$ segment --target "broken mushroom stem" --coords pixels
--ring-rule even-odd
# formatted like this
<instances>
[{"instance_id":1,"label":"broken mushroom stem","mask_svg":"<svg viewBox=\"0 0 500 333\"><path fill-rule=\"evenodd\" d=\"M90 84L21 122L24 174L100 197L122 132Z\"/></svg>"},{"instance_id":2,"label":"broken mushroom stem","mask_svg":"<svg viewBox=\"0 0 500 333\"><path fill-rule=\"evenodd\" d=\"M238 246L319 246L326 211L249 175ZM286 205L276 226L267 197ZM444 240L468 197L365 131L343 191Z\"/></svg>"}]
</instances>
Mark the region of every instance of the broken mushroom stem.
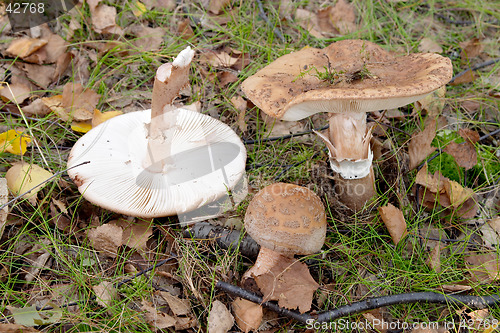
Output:
<instances>
[{"instance_id":1,"label":"broken mushroom stem","mask_svg":"<svg viewBox=\"0 0 500 333\"><path fill-rule=\"evenodd\" d=\"M255 262L254 266L245 272L242 278L242 280L248 279L254 276L258 276L264 274L272 269L274 265L279 262L279 261L282 256L281 254L277 252L265 247L261 247L259 253Z\"/></svg>"},{"instance_id":2,"label":"broken mushroom stem","mask_svg":"<svg viewBox=\"0 0 500 333\"><path fill-rule=\"evenodd\" d=\"M371 129L367 129L366 122L366 113L354 112L345 112L343 113L331 113L329 117L329 126L328 137L319 133L317 133L327 146L329 150L331 168L335 173L336 187L336 192L344 203L353 210L359 210L372 198L376 195L374 174L372 165L373 155L370 146L370 141L372 136Z\"/></svg>"},{"instance_id":3,"label":"broken mushroom stem","mask_svg":"<svg viewBox=\"0 0 500 333\"><path fill-rule=\"evenodd\" d=\"M153 88L151 114L151 120L148 130L148 144L147 153L142 165L153 173L160 173L166 171L171 163L169 163L169 158L171 154L171 143L176 126L177 117L169 113L177 109L173 104L173 102L183 88L187 86L189 82L189 74L190 64L194 55L194 52L189 46L179 53L172 63L167 63L160 66L157 70Z\"/></svg>"}]
</instances>

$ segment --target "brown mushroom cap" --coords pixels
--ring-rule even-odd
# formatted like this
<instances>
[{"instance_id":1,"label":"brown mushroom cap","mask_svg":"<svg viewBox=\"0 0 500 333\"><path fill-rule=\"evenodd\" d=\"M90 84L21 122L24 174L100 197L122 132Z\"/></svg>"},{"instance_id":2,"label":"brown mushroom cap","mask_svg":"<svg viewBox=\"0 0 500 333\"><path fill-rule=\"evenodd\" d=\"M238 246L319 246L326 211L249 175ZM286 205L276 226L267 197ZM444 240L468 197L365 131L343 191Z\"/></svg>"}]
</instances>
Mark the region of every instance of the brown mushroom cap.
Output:
<instances>
[{"instance_id":1,"label":"brown mushroom cap","mask_svg":"<svg viewBox=\"0 0 500 333\"><path fill-rule=\"evenodd\" d=\"M265 187L254 196L247 209L245 217L245 228L251 237L262 246L287 256L292 256L296 254L311 254L319 251L324 243L326 235L326 216L324 207L318 196L309 189L291 184L277 183Z\"/></svg>"},{"instance_id":2,"label":"brown mushroom cap","mask_svg":"<svg viewBox=\"0 0 500 333\"><path fill-rule=\"evenodd\" d=\"M343 40L332 44L323 49L307 48L282 56L243 82L242 89L255 105L271 116L285 120L299 120L318 112L366 112L399 107L416 101L448 82L452 76L452 67L450 59L431 53L420 53L397 57L372 42L360 40ZM318 78L318 71L321 75L329 73L328 80Z\"/></svg>"}]
</instances>

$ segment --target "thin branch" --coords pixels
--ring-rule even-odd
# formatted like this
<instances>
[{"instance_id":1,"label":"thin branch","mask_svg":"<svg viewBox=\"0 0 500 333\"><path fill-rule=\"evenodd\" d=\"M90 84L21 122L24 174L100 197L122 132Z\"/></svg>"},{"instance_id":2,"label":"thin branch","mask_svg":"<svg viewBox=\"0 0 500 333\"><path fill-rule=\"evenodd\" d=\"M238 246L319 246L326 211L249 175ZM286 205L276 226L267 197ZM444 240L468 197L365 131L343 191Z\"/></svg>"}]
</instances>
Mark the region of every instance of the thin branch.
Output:
<instances>
[{"instance_id":1,"label":"thin branch","mask_svg":"<svg viewBox=\"0 0 500 333\"><path fill-rule=\"evenodd\" d=\"M477 64L472 67L457 74L447 83L449 84L453 83L456 79L471 71L473 71L492 65L500 61L500 58L496 58L482 63Z\"/></svg>"},{"instance_id":2,"label":"thin branch","mask_svg":"<svg viewBox=\"0 0 500 333\"><path fill-rule=\"evenodd\" d=\"M353 303L349 305L345 305L330 311L320 313L315 321L320 322L328 322L343 317L386 306L401 304L426 303L432 303L445 304L449 306L456 307L466 306L472 309L481 309L499 304L500 302L500 294L488 296L451 295L434 292L415 292L371 298L362 301Z\"/></svg>"},{"instance_id":3,"label":"thin branch","mask_svg":"<svg viewBox=\"0 0 500 333\"><path fill-rule=\"evenodd\" d=\"M273 28L274 33L284 44L286 41L284 37L278 29L272 24L264 11L262 3L260 0L258 0L256 1L259 8L259 15L266 23L269 27Z\"/></svg>"},{"instance_id":4,"label":"thin branch","mask_svg":"<svg viewBox=\"0 0 500 333\"><path fill-rule=\"evenodd\" d=\"M218 281L215 287L235 296L240 297L259 304L280 314L291 318L303 323L312 324L311 320L321 323L328 322L343 317L386 306L401 304L424 303L437 303L455 307L467 306L472 309L480 309L500 304L500 294L485 296L455 295L451 295L434 292L417 292L370 298L362 301L342 306L332 310L319 313L315 319L309 314L305 313L303 314L279 307L277 304L269 302L263 302L263 298L255 294L237 286L220 281Z\"/></svg>"},{"instance_id":5,"label":"thin branch","mask_svg":"<svg viewBox=\"0 0 500 333\"><path fill-rule=\"evenodd\" d=\"M215 286L217 288L226 292L227 293L237 297L241 297L242 298L258 304L275 312L279 314L296 320L303 323L307 323L314 319L310 314L301 314L298 312L290 310L283 308L272 302L264 302L263 298L252 292L246 290L237 286L224 282L218 281Z\"/></svg>"}]
</instances>

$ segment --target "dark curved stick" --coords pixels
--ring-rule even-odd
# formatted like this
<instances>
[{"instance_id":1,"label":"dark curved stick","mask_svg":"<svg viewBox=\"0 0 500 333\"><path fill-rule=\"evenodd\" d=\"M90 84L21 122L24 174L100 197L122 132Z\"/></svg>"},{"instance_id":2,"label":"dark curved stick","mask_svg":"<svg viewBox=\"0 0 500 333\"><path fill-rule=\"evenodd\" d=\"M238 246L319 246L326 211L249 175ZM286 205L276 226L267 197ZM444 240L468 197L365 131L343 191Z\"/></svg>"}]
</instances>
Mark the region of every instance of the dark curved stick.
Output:
<instances>
[{"instance_id":1,"label":"dark curved stick","mask_svg":"<svg viewBox=\"0 0 500 333\"><path fill-rule=\"evenodd\" d=\"M372 298L362 301L353 303L349 305L345 305L330 311L320 313L315 321L320 322L328 322L345 316L359 313L365 311L391 305L402 304L409 304L421 302L445 304L452 306L467 306L474 309L480 309L500 303L500 294L488 296L451 295L444 294L433 292L413 292Z\"/></svg>"},{"instance_id":2,"label":"dark curved stick","mask_svg":"<svg viewBox=\"0 0 500 333\"><path fill-rule=\"evenodd\" d=\"M480 309L493 306L500 303L500 294L485 296L453 295L443 294L435 292L416 292L369 298L365 300L342 306L336 309L319 313L315 318L308 313L303 314L279 307L277 304L269 302L263 302L262 297L237 286L218 281L216 287L226 292L259 304L280 314L294 319L300 322L310 324L314 321L319 323L328 322L339 318L382 307L399 304L408 304L421 302L432 303L446 304L450 306L467 306L472 309Z\"/></svg>"},{"instance_id":3,"label":"dark curved stick","mask_svg":"<svg viewBox=\"0 0 500 333\"><path fill-rule=\"evenodd\" d=\"M262 306L274 311L279 314L296 320L303 323L308 323L312 320L314 320L312 316L306 313L302 314L296 311L289 310L278 306L277 304L270 302L263 302L263 298L252 292L246 290L237 286L224 282L218 281L215 286L215 287L235 296L242 298L261 305Z\"/></svg>"}]
</instances>

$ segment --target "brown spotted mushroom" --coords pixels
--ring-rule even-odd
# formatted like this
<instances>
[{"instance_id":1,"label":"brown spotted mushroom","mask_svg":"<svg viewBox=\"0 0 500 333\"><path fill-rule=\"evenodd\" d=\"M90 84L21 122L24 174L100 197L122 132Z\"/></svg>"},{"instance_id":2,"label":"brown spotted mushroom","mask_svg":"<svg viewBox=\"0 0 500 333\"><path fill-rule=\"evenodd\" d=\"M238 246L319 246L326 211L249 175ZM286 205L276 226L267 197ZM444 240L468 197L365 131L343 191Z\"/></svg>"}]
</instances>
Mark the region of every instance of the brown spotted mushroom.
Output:
<instances>
[{"instance_id":1,"label":"brown spotted mushroom","mask_svg":"<svg viewBox=\"0 0 500 333\"><path fill-rule=\"evenodd\" d=\"M295 255L307 255L319 252L325 241L327 224L325 210L320 198L312 191L304 187L283 183L277 183L268 186L259 191L252 199L247 209L244 221L246 231L261 247L260 251L254 266L244 274L244 278L262 275L271 269L281 256L293 257Z\"/></svg>"},{"instance_id":2,"label":"brown spotted mushroom","mask_svg":"<svg viewBox=\"0 0 500 333\"><path fill-rule=\"evenodd\" d=\"M319 134L329 149L331 166L336 175L336 190L342 202L354 210L359 210L375 195L374 176L372 165L373 154L370 148L371 131L366 125L366 112L397 108L421 99L448 82L452 76L452 65L449 59L433 53L424 53L396 56L371 42L360 40L342 40L334 43L323 49L307 48L282 56L247 79L242 84L242 90L253 103L268 115L283 120L296 121L320 112L329 112L329 130L327 135Z\"/></svg>"}]
</instances>

